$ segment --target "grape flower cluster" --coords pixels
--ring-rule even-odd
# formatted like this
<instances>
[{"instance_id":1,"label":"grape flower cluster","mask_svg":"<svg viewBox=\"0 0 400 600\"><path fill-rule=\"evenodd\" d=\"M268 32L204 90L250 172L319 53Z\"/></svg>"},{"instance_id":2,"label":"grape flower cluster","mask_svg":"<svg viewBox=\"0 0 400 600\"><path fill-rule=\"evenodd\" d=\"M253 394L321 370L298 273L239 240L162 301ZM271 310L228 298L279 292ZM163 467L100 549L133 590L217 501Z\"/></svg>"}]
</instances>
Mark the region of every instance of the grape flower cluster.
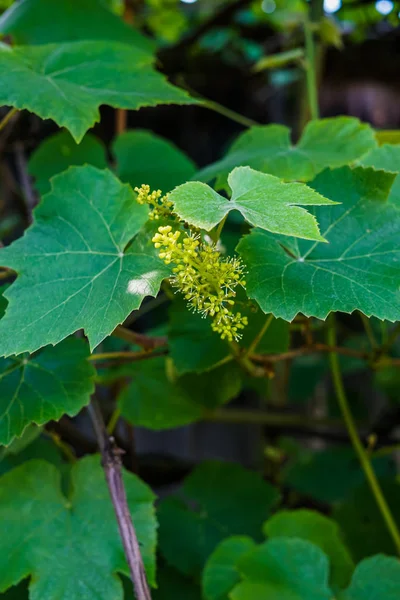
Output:
<instances>
[{"instance_id":1,"label":"grape flower cluster","mask_svg":"<svg viewBox=\"0 0 400 600\"><path fill-rule=\"evenodd\" d=\"M247 324L247 317L238 312L233 312L237 286L245 287L244 274L244 266L239 258L223 258L215 246L202 241L198 233L174 231L170 225L159 227L152 240L156 248L160 250L159 256L167 265L174 263L173 276L171 280L172 285L182 292L190 307L204 316L210 316L212 320L212 329L220 334L221 338L230 341L241 339L241 331Z\"/></svg>"},{"instance_id":2,"label":"grape flower cluster","mask_svg":"<svg viewBox=\"0 0 400 600\"><path fill-rule=\"evenodd\" d=\"M136 186L134 190L137 194L137 202L142 205L148 204L150 208L149 219L154 220L171 217L173 212L173 203L168 198L168 194L163 196L161 190L150 191L150 186L144 184L140 188Z\"/></svg>"}]
</instances>

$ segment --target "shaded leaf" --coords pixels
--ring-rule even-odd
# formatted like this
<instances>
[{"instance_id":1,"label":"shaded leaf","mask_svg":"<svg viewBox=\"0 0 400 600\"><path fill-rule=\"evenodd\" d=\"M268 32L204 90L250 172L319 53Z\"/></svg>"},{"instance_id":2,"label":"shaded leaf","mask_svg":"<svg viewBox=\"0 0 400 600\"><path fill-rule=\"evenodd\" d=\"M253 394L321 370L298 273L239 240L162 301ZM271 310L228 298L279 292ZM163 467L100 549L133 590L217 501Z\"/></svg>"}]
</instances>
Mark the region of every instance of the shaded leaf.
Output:
<instances>
[{"instance_id":1,"label":"shaded leaf","mask_svg":"<svg viewBox=\"0 0 400 600\"><path fill-rule=\"evenodd\" d=\"M39 437L23 450L17 454L8 454L0 460L0 475L1 475L33 459L39 459L55 465L57 468L62 469L65 465L59 450L51 440L43 436Z\"/></svg>"},{"instance_id":2,"label":"shaded leaf","mask_svg":"<svg viewBox=\"0 0 400 600\"><path fill-rule=\"evenodd\" d=\"M355 571L349 588L339 596L338 600L397 600L399 596L400 584L400 564L398 559L387 557L382 555L378 555L362 561L357 567Z\"/></svg>"},{"instance_id":3,"label":"shaded leaf","mask_svg":"<svg viewBox=\"0 0 400 600\"><path fill-rule=\"evenodd\" d=\"M385 144L372 150L360 160L360 165L367 167L372 167L376 169L380 169L396 173L400 173L400 145ZM392 186L389 196L389 200L399 206L400 206L400 175L397 175Z\"/></svg>"},{"instance_id":4,"label":"shaded leaf","mask_svg":"<svg viewBox=\"0 0 400 600\"><path fill-rule=\"evenodd\" d=\"M209 181L217 177L217 189L226 186L228 174L235 166L249 166L260 171L274 175L288 181L296 180L309 181L318 173L327 167L335 168L343 166L358 159L377 145L370 125L360 123L358 119L351 117L338 117L312 121L308 123L298 144L293 146L290 140L290 129L281 125L273 125L252 127L237 138L223 159L201 170L195 177L202 181Z\"/></svg>"},{"instance_id":5,"label":"shaded leaf","mask_svg":"<svg viewBox=\"0 0 400 600\"><path fill-rule=\"evenodd\" d=\"M400 234L400 209L386 200L395 175L369 169L345 167L337 171L325 171L312 183L313 187L325 196L341 201L341 205L312 210L320 221L321 233L330 244L312 244L301 240L279 239L258 229L240 241L238 249L248 269L246 290L249 297L254 298L265 312L290 321L299 313L323 319L332 311L351 312L358 309L368 316L374 316L392 321L400 319L400 295L398 282L400 278L400 248L398 241Z\"/></svg>"},{"instance_id":6,"label":"shaded leaf","mask_svg":"<svg viewBox=\"0 0 400 600\"><path fill-rule=\"evenodd\" d=\"M247 554L239 561L239 568L245 580L234 588L230 596L232 600L302 600L332 600L332 593L328 586L329 564L327 557L318 547L311 543L303 540L290 538L281 538L268 541Z\"/></svg>"},{"instance_id":7,"label":"shaded leaf","mask_svg":"<svg viewBox=\"0 0 400 600\"><path fill-rule=\"evenodd\" d=\"M278 491L262 479L259 474L247 470L236 464L213 461L201 463L185 481L182 490L182 500L177 497L169 497L160 503L158 516L160 524L159 541L160 551L169 563L183 573L194 575L199 574L206 560L219 542L230 535L246 535L259 539L263 522L279 499ZM175 534L179 529L180 535Z\"/></svg>"},{"instance_id":8,"label":"shaded leaf","mask_svg":"<svg viewBox=\"0 0 400 600\"><path fill-rule=\"evenodd\" d=\"M135 364L129 370L133 376L133 380L120 396L120 400L122 414L128 421L137 426L142 426L154 430L159 430L177 427L197 421L203 417L206 408L211 409L234 398L240 392L241 382L240 373L237 368L232 365L221 366L211 373L202 375L190 374L172 381L167 376L165 360L161 357Z\"/></svg>"},{"instance_id":9,"label":"shaded leaf","mask_svg":"<svg viewBox=\"0 0 400 600\"><path fill-rule=\"evenodd\" d=\"M352 495L334 509L333 516L343 531L346 543L354 557L357 561L380 552L397 555L396 548L372 493L367 483L357 488ZM400 527L400 485L393 480L380 479L380 484L385 498L390 508L396 523Z\"/></svg>"},{"instance_id":10,"label":"shaded leaf","mask_svg":"<svg viewBox=\"0 0 400 600\"><path fill-rule=\"evenodd\" d=\"M0 32L4 35L11 35L17 44L34 45L79 40L109 40L131 44L144 50L150 50L155 46L150 40L128 25L120 18L107 9L104 2L97 0L45 0L23 0L15 4L0 17Z\"/></svg>"},{"instance_id":11,"label":"shaded leaf","mask_svg":"<svg viewBox=\"0 0 400 600\"><path fill-rule=\"evenodd\" d=\"M178 598L182 598L182 600L201 600L201 592L200 587L191 580L185 577L180 573L174 569L166 565L164 565L157 570L157 589L152 592L152 600L177 600Z\"/></svg>"},{"instance_id":12,"label":"shaded leaf","mask_svg":"<svg viewBox=\"0 0 400 600\"><path fill-rule=\"evenodd\" d=\"M57 133L45 139L33 153L30 157L28 165L28 171L35 179L35 187L42 195L50 191L51 187L50 179L54 176L68 169L68 167L89 164L99 168L105 168L107 165L105 146L96 137L90 134L85 135L80 144L76 143L67 131Z\"/></svg>"},{"instance_id":13,"label":"shaded leaf","mask_svg":"<svg viewBox=\"0 0 400 600\"><path fill-rule=\"evenodd\" d=\"M211 328L209 320L203 318L198 314L190 312L183 301L179 300L173 302L169 311L169 330L168 334L170 350L178 374L193 372L199 373L208 370L221 360L226 360L231 354L231 350L226 342L216 333ZM287 323L282 320L274 319L257 347L257 351L263 353L277 353L287 351L289 344L289 328ZM263 312L255 306L240 306L241 314L248 316L249 323L243 331L243 337L240 341L240 346L244 348L250 345L252 341L264 324L266 318Z\"/></svg>"},{"instance_id":14,"label":"shaded leaf","mask_svg":"<svg viewBox=\"0 0 400 600\"><path fill-rule=\"evenodd\" d=\"M147 209L137 204L130 186L121 184L109 171L100 171L90 166L74 167L54 178L52 191L44 197L34 214L36 220L24 236L0 252L0 263L16 270L19 276L6 292L9 303L5 316L0 322L0 354L7 355L34 351L47 344L55 344L78 329L84 328L93 349L107 336L135 309L139 307L145 295L157 295L162 279L170 273L159 259L136 250L134 244L127 246L147 219Z\"/></svg>"},{"instance_id":15,"label":"shaded leaf","mask_svg":"<svg viewBox=\"0 0 400 600\"><path fill-rule=\"evenodd\" d=\"M114 573L129 573L119 535L114 512L98 456L91 456L81 460L72 467L70 484L71 494L67 499L60 490L60 474L54 466L42 461L31 461L2 476L0 488L0 548L0 590L4 590L31 574L30 591L30 600L42 600L47 597L60 597L72 600L122 600L123 596L121 583ZM156 529L153 504L154 496L150 489L133 474L124 471L124 479L130 510L141 546L141 550L149 581L154 584Z\"/></svg>"},{"instance_id":16,"label":"shaded leaf","mask_svg":"<svg viewBox=\"0 0 400 600\"><path fill-rule=\"evenodd\" d=\"M310 497L320 502L329 504L343 500L366 480L357 457L352 449L348 447L335 447L326 450L306 453L304 457L300 457L297 450L295 464L289 464L284 473L284 483L302 494ZM390 458L386 457L373 458L373 467L379 477L387 477L394 476L395 470Z\"/></svg>"},{"instance_id":17,"label":"shaded leaf","mask_svg":"<svg viewBox=\"0 0 400 600\"><path fill-rule=\"evenodd\" d=\"M231 590L240 580L240 576L237 564L240 559L247 553L255 547L254 541L250 537L235 536L226 539L221 542L210 556L205 566L202 577L202 583L203 593L206 600L228 600L228 595Z\"/></svg>"},{"instance_id":18,"label":"shaded leaf","mask_svg":"<svg viewBox=\"0 0 400 600\"><path fill-rule=\"evenodd\" d=\"M40 46L24 46L13 48L0 44L0 73L3 83L0 92L0 103L20 109L26 109L45 119L52 119L61 127L66 127L77 142L81 141L85 133L100 119L99 106L105 104L118 108L133 109L160 104L181 103L194 103L185 92L167 83L161 74L151 68L152 59L151 55L137 48L118 42L80 41Z\"/></svg>"},{"instance_id":19,"label":"shaded leaf","mask_svg":"<svg viewBox=\"0 0 400 600\"><path fill-rule=\"evenodd\" d=\"M148 184L151 189L159 189L165 193L190 179L195 172L196 168L194 164L185 154L169 141L149 131L139 129L126 132L117 137L113 145L113 152L117 161L117 173L123 182L131 183L132 187Z\"/></svg>"},{"instance_id":20,"label":"shaded leaf","mask_svg":"<svg viewBox=\"0 0 400 600\"><path fill-rule=\"evenodd\" d=\"M342 588L348 584L354 568L354 564L349 552L342 539L340 530L336 522L321 514L314 511L306 510L295 510L291 511L285 510L274 515L264 524L264 532L269 539L273 538L282 537L298 538L311 542L317 546L327 555L330 560L331 566L331 572L330 581L332 586Z\"/></svg>"},{"instance_id":21,"label":"shaded leaf","mask_svg":"<svg viewBox=\"0 0 400 600\"><path fill-rule=\"evenodd\" d=\"M22 434L27 425L33 422L40 426L51 420L57 420L64 414L75 415L87 404L94 389L94 367L86 360L90 352L85 341L73 338L69 338L55 347L44 348L40 353L33 356L12 357L7 359L0 359L0 443L9 444L13 438Z\"/></svg>"},{"instance_id":22,"label":"shaded leaf","mask_svg":"<svg viewBox=\"0 0 400 600\"><path fill-rule=\"evenodd\" d=\"M231 172L228 178L228 182L233 194L230 201L220 195L204 183L198 182L188 182L174 189L169 196L174 203L174 210L182 219L195 226L209 231L214 227L232 210L238 210L245 218L251 224L271 232L314 240L324 241L319 232L317 221L311 214L298 205L332 205L331 201L317 193L305 185L298 183L284 183L276 177L258 172L248 167L238 167Z\"/></svg>"}]
</instances>

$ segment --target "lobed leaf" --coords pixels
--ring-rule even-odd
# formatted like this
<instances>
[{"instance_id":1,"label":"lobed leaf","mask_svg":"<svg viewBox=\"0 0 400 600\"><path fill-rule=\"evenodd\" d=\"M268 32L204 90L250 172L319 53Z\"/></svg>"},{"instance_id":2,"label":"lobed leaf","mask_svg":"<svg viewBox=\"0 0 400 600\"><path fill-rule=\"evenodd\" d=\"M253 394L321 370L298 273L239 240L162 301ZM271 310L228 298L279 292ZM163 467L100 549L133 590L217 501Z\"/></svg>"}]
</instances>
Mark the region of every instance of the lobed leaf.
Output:
<instances>
[{"instance_id":1,"label":"lobed leaf","mask_svg":"<svg viewBox=\"0 0 400 600\"><path fill-rule=\"evenodd\" d=\"M11 35L15 43L19 44L34 45L79 40L108 40L126 43L150 52L154 47L154 43L135 29L126 24L122 19L109 10L101 0L39 0L23 0L15 4L0 17L0 33L4 35Z\"/></svg>"},{"instance_id":2,"label":"lobed leaf","mask_svg":"<svg viewBox=\"0 0 400 600\"><path fill-rule=\"evenodd\" d=\"M0 73L3 83L0 92L0 103L20 109L26 109L45 119L52 119L61 127L66 127L77 142L81 141L85 133L100 119L99 106L105 104L118 108L137 110L140 107L174 103L182 104L195 103L185 92L167 83L161 74L153 70L151 54L123 43L102 41L79 41L30 47L31 46L11 48L0 43Z\"/></svg>"},{"instance_id":3,"label":"lobed leaf","mask_svg":"<svg viewBox=\"0 0 400 600\"><path fill-rule=\"evenodd\" d=\"M70 493L67 498L61 491L61 473L52 465L43 461L30 461L2 476L0 488L0 591L4 591L31 575L29 594L30 600L42 600L46 598L67 598L71 600L123 600L122 584L116 573L129 574L114 512L98 456L90 456L80 460L72 467L69 485ZM150 583L154 585L156 530L156 523L153 506L154 496L149 487L133 474L124 471L124 480L129 506L140 544L144 563Z\"/></svg>"},{"instance_id":4,"label":"lobed leaf","mask_svg":"<svg viewBox=\"0 0 400 600\"><path fill-rule=\"evenodd\" d=\"M109 171L101 171L90 166L72 168L54 178L52 191L46 196L35 211L35 221L24 236L0 252L0 263L15 270L19 275L15 283L11 285L5 294L9 302L5 317L0 321L0 355L6 356L35 351L44 345L55 344L79 329L84 328L93 349L106 337L135 309L139 307L145 296L156 295L164 277L170 272L157 257L129 243L147 220L147 209L137 204L130 186L121 184Z\"/></svg>"},{"instance_id":5,"label":"lobed leaf","mask_svg":"<svg viewBox=\"0 0 400 600\"><path fill-rule=\"evenodd\" d=\"M64 414L75 415L90 401L90 397L94 390L95 369L87 360L89 353L88 344L83 340L70 338L53 347L45 348L33 356L12 357L7 359L0 359L0 443L7 445L16 437L21 436L27 426L32 422L42 426L50 420L57 420Z\"/></svg>"},{"instance_id":6,"label":"lobed leaf","mask_svg":"<svg viewBox=\"0 0 400 600\"><path fill-rule=\"evenodd\" d=\"M190 182L178 187L172 191L169 197L174 203L174 210L182 219L195 226L209 231L219 223L231 210L238 210L250 224L274 233L293 236L312 240L325 241L320 234L315 217L299 206L318 205L329 205L336 204L303 184L297 183L284 183L276 177L258 172L248 167L238 167L231 172L228 178L228 182L232 192L231 201L227 200L205 184L200 182Z\"/></svg>"},{"instance_id":7,"label":"lobed leaf","mask_svg":"<svg viewBox=\"0 0 400 600\"><path fill-rule=\"evenodd\" d=\"M223 159L206 167L195 176L198 180L207 182L216 178L216 189L226 187L228 173L234 168L240 166L248 166L265 173L269 173L288 181L298 180L305 181L311 180L326 167L337 168L357 160L377 145L372 128L353 117L338 117L312 121L307 124L298 144L293 146L290 140L290 129L281 125L272 125L252 127L237 138Z\"/></svg>"},{"instance_id":8,"label":"lobed leaf","mask_svg":"<svg viewBox=\"0 0 400 600\"><path fill-rule=\"evenodd\" d=\"M394 321L400 319L400 248L398 241L400 234L400 205L386 201L395 175L370 169L344 167L340 170L324 172L316 178L312 185L318 192L343 204L312 210L320 223L322 234L330 244L313 243L285 238L279 239L257 229L241 240L237 248L248 269L246 292L250 297L256 300L264 312L291 321L298 313L323 319L332 311L351 312L358 309L366 315Z\"/></svg>"}]
</instances>

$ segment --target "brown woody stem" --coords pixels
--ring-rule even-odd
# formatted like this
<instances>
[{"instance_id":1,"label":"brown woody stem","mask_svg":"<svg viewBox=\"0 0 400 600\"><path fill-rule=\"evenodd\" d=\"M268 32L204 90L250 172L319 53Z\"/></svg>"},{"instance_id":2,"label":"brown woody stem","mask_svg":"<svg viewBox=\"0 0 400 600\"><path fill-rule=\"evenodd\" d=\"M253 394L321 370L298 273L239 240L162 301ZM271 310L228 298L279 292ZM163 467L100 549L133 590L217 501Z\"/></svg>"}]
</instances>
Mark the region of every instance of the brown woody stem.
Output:
<instances>
[{"instance_id":1,"label":"brown woody stem","mask_svg":"<svg viewBox=\"0 0 400 600\"><path fill-rule=\"evenodd\" d=\"M135 530L128 507L127 498L122 476L121 450L117 447L113 438L108 436L100 408L94 397L89 408L89 412L97 438L102 457L102 466L104 470L107 483L117 520L120 536L123 543L126 558L129 566L134 589L137 600L151 600L151 594L147 581L143 562Z\"/></svg>"}]
</instances>

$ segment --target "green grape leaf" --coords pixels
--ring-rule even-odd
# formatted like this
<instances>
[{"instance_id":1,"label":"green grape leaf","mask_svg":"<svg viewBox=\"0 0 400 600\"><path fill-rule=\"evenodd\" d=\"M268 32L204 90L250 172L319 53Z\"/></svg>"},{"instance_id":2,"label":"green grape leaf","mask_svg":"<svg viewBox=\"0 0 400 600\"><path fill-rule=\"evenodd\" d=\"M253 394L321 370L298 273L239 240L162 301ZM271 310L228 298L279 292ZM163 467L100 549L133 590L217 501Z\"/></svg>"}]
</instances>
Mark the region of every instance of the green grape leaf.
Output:
<instances>
[{"instance_id":1,"label":"green grape leaf","mask_svg":"<svg viewBox=\"0 0 400 600\"><path fill-rule=\"evenodd\" d=\"M167 562L183 573L189 575L199 575L208 557L218 544L225 538L232 535L247 535L259 540L262 524L279 499L279 492L256 473L249 471L237 464L211 461L200 464L185 480L182 490L182 498L170 497L161 501L158 514L160 524L159 539L160 550Z\"/></svg>"},{"instance_id":2,"label":"green grape leaf","mask_svg":"<svg viewBox=\"0 0 400 600\"><path fill-rule=\"evenodd\" d=\"M372 150L358 162L365 167L371 167L396 173L400 173L400 145L385 144ZM393 202L398 206L400 206L400 175L397 175L392 186L389 196L389 202Z\"/></svg>"},{"instance_id":3,"label":"green grape leaf","mask_svg":"<svg viewBox=\"0 0 400 600\"><path fill-rule=\"evenodd\" d=\"M355 559L358 561L379 552L396 555L396 548L379 509L367 483L354 490L350 497L334 508L333 517L343 532L346 543ZM391 510L395 522L400 526L400 484L390 479L381 479L380 484L386 500Z\"/></svg>"},{"instance_id":4,"label":"green grape leaf","mask_svg":"<svg viewBox=\"0 0 400 600\"><path fill-rule=\"evenodd\" d=\"M0 252L0 264L13 268L20 275L5 293L9 303L6 313L0 323L0 356L35 351L45 345L54 344L83 327L93 349L106 337L135 309L139 307L145 296L157 294L162 280L170 273L159 259L128 244L147 219L146 207L138 205L130 186L121 184L109 171L101 171L90 166L72 168L54 178L52 191L44 197L34 214L36 220L24 236Z\"/></svg>"},{"instance_id":5,"label":"green grape leaf","mask_svg":"<svg viewBox=\"0 0 400 600\"><path fill-rule=\"evenodd\" d=\"M240 574L238 568L238 561L247 553L255 547L255 543L251 538L243 536L233 536L222 541L213 552L207 561L202 576L202 587L205 600L229 600L228 594L231 590L240 580Z\"/></svg>"},{"instance_id":6,"label":"green grape leaf","mask_svg":"<svg viewBox=\"0 0 400 600\"><path fill-rule=\"evenodd\" d=\"M282 474L285 485L321 503L331 504L343 501L349 495L361 484L365 481L365 476L359 464L358 458L352 449L348 447L334 447L326 450L305 453L303 458L297 450L294 462L287 465ZM374 457L372 461L373 467L379 477L395 477L395 470L389 457Z\"/></svg>"},{"instance_id":7,"label":"green grape leaf","mask_svg":"<svg viewBox=\"0 0 400 600\"><path fill-rule=\"evenodd\" d=\"M240 166L249 166L257 170L274 175L288 181L296 180L307 181L311 180L326 167L337 168L357 160L377 145L373 131L369 125L360 123L358 119L350 117L340 117L312 121L308 123L298 144L293 146L290 140L290 129L281 125L273 125L252 127L237 138L223 159L206 167L196 175L196 179L207 182L217 177L216 189L226 187L228 173L234 168Z\"/></svg>"},{"instance_id":8,"label":"green grape leaf","mask_svg":"<svg viewBox=\"0 0 400 600\"><path fill-rule=\"evenodd\" d=\"M133 382L120 394L121 415L134 425L156 430L168 429L185 425L200 420L204 415L206 409L211 409L230 400L239 394L241 386L240 371L233 365L223 365L212 372L203 375L189 374L172 381L168 378L167 367L163 358L157 358L132 365L129 370L133 377Z\"/></svg>"},{"instance_id":9,"label":"green grape leaf","mask_svg":"<svg viewBox=\"0 0 400 600\"><path fill-rule=\"evenodd\" d=\"M233 600L283 600L332 600L333 595L328 586L329 564L327 557L318 547L311 543L303 540L283 537L269 540L244 556L239 562L239 569L245 580L234 588L229 597Z\"/></svg>"},{"instance_id":10,"label":"green grape leaf","mask_svg":"<svg viewBox=\"0 0 400 600\"><path fill-rule=\"evenodd\" d=\"M336 522L317 512L309 510L297 510L289 511L285 510L274 515L264 524L264 532L269 539L285 537L298 538L311 542L317 546L329 557L331 565L331 574L330 581L332 586L342 588L348 585L354 568L354 564L349 552L342 539L341 532Z\"/></svg>"},{"instance_id":11,"label":"green grape leaf","mask_svg":"<svg viewBox=\"0 0 400 600\"><path fill-rule=\"evenodd\" d=\"M35 187L42 195L50 191L51 187L50 179L54 176L66 170L71 166L75 166L89 164L102 169L107 167L106 150L103 144L94 136L90 134L85 135L80 144L76 143L67 131L63 131L49 137L43 142L39 146L31 155L28 164L28 171L35 179Z\"/></svg>"},{"instance_id":12,"label":"green grape leaf","mask_svg":"<svg viewBox=\"0 0 400 600\"><path fill-rule=\"evenodd\" d=\"M123 391L119 399L122 416L136 426L140 426L155 430L167 429L182 426L198 420L202 417L202 407L193 402L190 396L181 388L167 379L165 360L161 358L147 361L132 367L133 380L129 386Z\"/></svg>"},{"instance_id":13,"label":"green grape leaf","mask_svg":"<svg viewBox=\"0 0 400 600\"><path fill-rule=\"evenodd\" d=\"M192 178L196 170L194 163L180 150L169 141L149 131L139 129L126 132L117 137L113 144L113 152L117 162L117 173L121 180L132 185L132 187L148 184L151 189L159 189L165 193Z\"/></svg>"},{"instance_id":14,"label":"green grape leaf","mask_svg":"<svg viewBox=\"0 0 400 600\"><path fill-rule=\"evenodd\" d=\"M63 469L66 465L60 453L59 448L55 445L53 441L43 436L40 436L34 441L17 454L8 453L4 456L0 458L0 475L12 470L30 460L35 459L43 460L54 465L59 469ZM17 437L14 441L18 441ZM8 450L9 446L5 449Z\"/></svg>"},{"instance_id":15,"label":"green grape leaf","mask_svg":"<svg viewBox=\"0 0 400 600\"><path fill-rule=\"evenodd\" d=\"M174 210L182 219L193 225L209 231L214 227L232 210L238 210L250 224L274 233L293 236L313 240L324 241L319 232L317 221L314 216L298 205L330 205L334 203L302 183L284 183L276 177L256 171L248 167L238 167L231 172L228 178L228 182L232 191L231 200L227 200L205 184L200 182L189 182L174 189L169 196L174 203Z\"/></svg>"},{"instance_id":16,"label":"green grape leaf","mask_svg":"<svg viewBox=\"0 0 400 600\"><path fill-rule=\"evenodd\" d=\"M19 437L14 439L11 443L4 447L0 448L0 460L6 456L13 456L17 455L22 452L36 440L40 436L43 429L43 426L38 426L34 423L30 423L29 425L24 428L23 434Z\"/></svg>"},{"instance_id":17,"label":"green grape leaf","mask_svg":"<svg viewBox=\"0 0 400 600\"><path fill-rule=\"evenodd\" d=\"M0 92L0 103L20 109L26 109L36 114L43 119L52 119L61 127L66 127L77 142L81 141L85 133L100 119L99 106L105 104L118 108L131 109L135 110L141 107L175 103L179 104L196 103L185 92L167 83L161 74L153 70L151 54L123 43L100 41L81 41L41 46L24 46L13 48L0 43L0 72L3 83Z\"/></svg>"},{"instance_id":18,"label":"green grape leaf","mask_svg":"<svg viewBox=\"0 0 400 600\"><path fill-rule=\"evenodd\" d=\"M87 360L89 349L85 340L69 338L55 347L48 347L33 356L26 355L4 359L0 358L0 443L8 445L15 437L21 436L25 428L32 422L42 425L51 420L57 420L65 413L72 416L78 413L83 406L87 405L94 390L95 369Z\"/></svg>"},{"instance_id":19,"label":"green grape leaf","mask_svg":"<svg viewBox=\"0 0 400 600\"><path fill-rule=\"evenodd\" d=\"M0 592L5 590L31 574L30 600L42 600L47 597L74 600L123 600L122 585L116 573L129 574L113 508L98 455L79 460L71 469L68 498L61 491L61 474L54 466L42 461L30 461L2 476L0 483ZM141 552L150 583L154 585L155 565L156 525L153 504L154 496L150 488L133 474L124 471L124 481L131 513L141 547Z\"/></svg>"},{"instance_id":20,"label":"green grape leaf","mask_svg":"<svg viewBox=\"0 0 400 600\"><path fill-rule=\"evenodd\" d=\"M24 0L15 4L5 13L0 17L0 33L4 35L11 35L15 43L20 44L32 45L81 40L108 40L126 43L148 51L154 49L154 43L136 30L125 23L122 19L111 12L101 0L49 0Z\"/></svg>"},{"instance_id":21,"label":"green grape leaf","mask_svg":"<svg viewBox=\"0 0 400 600\"><path fill-rule=\"evenodd\" d=\"M168 334L170 353L178 374L193 372L200 373L212 368L220 361L226 361L231 354L231 350L226 342L216 333L211 328L210 320L202 318L201 315L189 311L183 300L173 301L169 311L169 327ZM256 348L259 353L281 353L289 349L289 326L284 320L274 319L270 324L267 331ZM249 323L243 331L243 337L239 343L242 348L248 347L264 324L266 318L263 312L255 306L244 307L240 306L241 313L248 316Z\"/></svg>"},{"instance_id":22,"label":"green grape leaf","mask_svg":"<svg viewBox=\"0 0 400 600\"><path fill-rule=\"evenodd\" d=\"M357 567L355 571L350 585L348 589L339 595L338 600L398 600L400 587L400 564L397 558L393 558L381 555L377 555L362 561Z\"/></svg>"},{"instance_id":23,"label":"green grape leaf","mask_svg":"<svg viewBox=\"0 0 400 600\"><path fill-rule=\"evenodd\" d=\"M319 175L313 183L313 187L322 194L342 202L339 206L324 207L313 211L319 220L322 234L330 244L307 243L301 240L279 239L257 229L241 240L237 248L248 270L246 291L249 297L256 300L264 312L292 321L298 313L323 319L332 311L351 312L358 309L366 315L394 321L400 319L400 248L398 241L400 234L400 207L386 201L395 175L371 169L345 167L335 171L326 171Z\"/></svg>"}]
</instances>

